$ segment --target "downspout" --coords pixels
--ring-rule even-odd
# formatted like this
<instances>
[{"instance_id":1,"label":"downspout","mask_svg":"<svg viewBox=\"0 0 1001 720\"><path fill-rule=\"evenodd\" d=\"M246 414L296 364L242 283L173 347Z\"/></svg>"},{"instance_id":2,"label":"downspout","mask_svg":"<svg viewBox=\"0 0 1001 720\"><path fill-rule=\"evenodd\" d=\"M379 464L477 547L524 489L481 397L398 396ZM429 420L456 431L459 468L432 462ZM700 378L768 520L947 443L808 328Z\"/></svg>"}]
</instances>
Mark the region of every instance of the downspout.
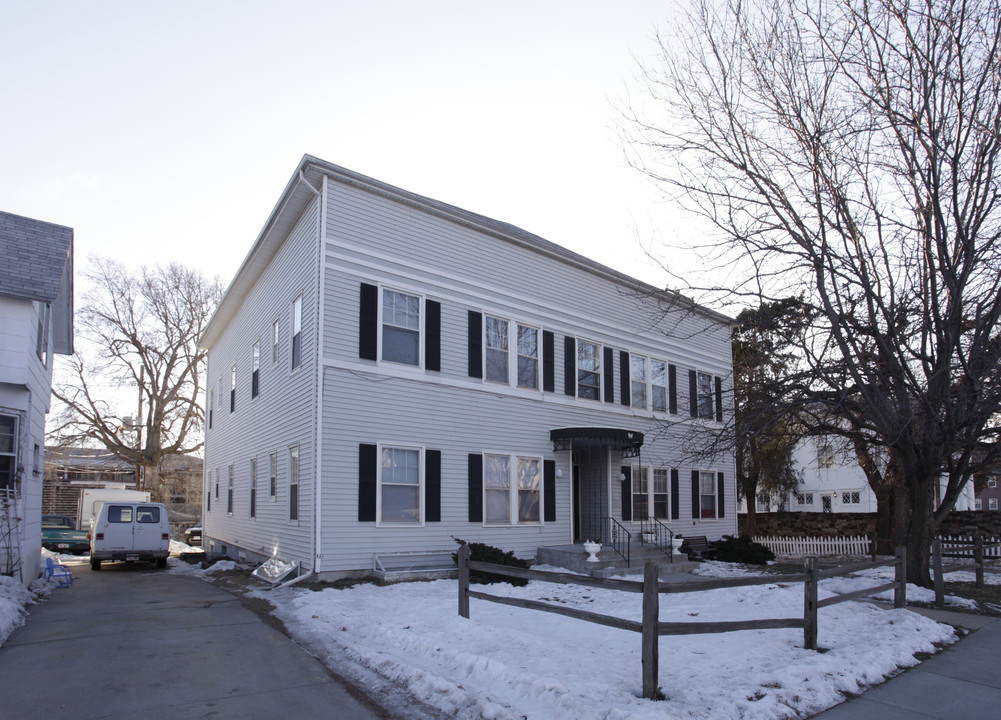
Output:
<instances>
[{"instance_id":1,"label":"downspout","mask_svg":"<svg viewBox=\"0 0 1001 720\"><path fill-rule=\"evenodd\" d=\"M317 274L316 317L317 326L314 335L316 343L315 357L316 373L314 380L314 426L315 430L313 456L314 471L313 476L313 500L314 512L311 537L312 570L313 574L318 573L322 553L320 551L321 544L320 516L321 496L320 492L321 462L320 444L322 415L320 409L322 405L323 349L323 320L324 264L323 242L326 213L325 194L314 188L306 178L304 172L300 170L299 179L319 200L317 211L317 241L316 260ZM323 182L325 190L326 184L326 175Z\"/></svg>"}]
</instances>

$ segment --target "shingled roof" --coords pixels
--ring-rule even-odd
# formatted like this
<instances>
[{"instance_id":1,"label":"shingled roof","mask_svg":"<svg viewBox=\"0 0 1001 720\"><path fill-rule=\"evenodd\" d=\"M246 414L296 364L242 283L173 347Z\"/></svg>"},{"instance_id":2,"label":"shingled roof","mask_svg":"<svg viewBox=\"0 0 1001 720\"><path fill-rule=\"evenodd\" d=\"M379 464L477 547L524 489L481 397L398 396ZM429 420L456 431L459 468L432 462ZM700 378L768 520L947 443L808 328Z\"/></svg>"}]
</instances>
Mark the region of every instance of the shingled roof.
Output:
<instances>
[{"instance_id":1,"label":"shingled roof","mask_svg":"<svg viewBox=\"0 0 1001 720\"><path fill-rule=\"evenodd\" d=\"M72 248L73 229L58 225L0 211L0 273L0 295L52 303L58 297Z\"/></svg>"}]
</instances>

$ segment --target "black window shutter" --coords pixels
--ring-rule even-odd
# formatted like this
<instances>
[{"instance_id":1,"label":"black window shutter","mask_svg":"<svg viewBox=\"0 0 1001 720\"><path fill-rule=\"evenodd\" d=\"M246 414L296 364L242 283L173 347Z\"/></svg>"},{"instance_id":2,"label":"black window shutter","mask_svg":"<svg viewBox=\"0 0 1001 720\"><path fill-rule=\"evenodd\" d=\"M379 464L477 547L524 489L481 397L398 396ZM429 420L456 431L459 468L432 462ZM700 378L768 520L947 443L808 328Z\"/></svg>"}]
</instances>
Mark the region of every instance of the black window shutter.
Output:
<instances>
[{"instance_id":1,"label":"black window shutter","mask_svg":"<svg viewBox=\"0 0 1001 720\"><path fill-rule=\"evenodd\" d=\"M718 509L717 518L724 518L725 503L724 472L717 472L717 507Z\"/></svg>"},{"instance_id":2,"label":"black window shutter","mask_svg":"<svg viewBox=\"0 0 1001 720\"><path fill-rule=\"evenodd\" d=\"M426 522L441 522L441 450L425 450L425 496Z\"/></svg>"},{"instance_id":3,"label":"black window shutter","mask_svg":"<svg viewBox=\"0 0 1001 720\"><path fill-rule=\"evenodd\" d=\"M468 522L483 522L483 498L482 494L483 478L483 458L481 454L468 454Z\"/></svg>"},{"instance_id":4,"label":"black window shutter","mask_svg":"<svg viewBox=\"0 0 1001 720\"><path fill-rule=\"evenodd\" d=\"M359 346L359 358L369 360L377 360L378 331L378 288L373 285L362 283L360 290Z\"/></svg>"},{"instance_id":5,"label":"black window shutter","mask_svg":"<svg viewBox=\"0 0 1001 720\"><path fill-rule=\"evenodd\" d=\"M378 471L377 452L377 445L359 444L359 455L358 520L362 522L371 522L376 520L377 476Z\"/></svg>"},{"instance_id":6,"label":"black window shutter","mask_svg":"<svg viewBox=\"0 0 1001 720\"><path fill-rule=\"evenodd\" d=\"M715 402L716 420L721 423L723 419L722 392L722 379L719 377L715 377Z\"/></svg>"},{"instance_id":7,"label":"black window shutter","mask_svg":"<svg viewBox=\"0 0 1001 720\"><path fill-rule=\"evenodd\" d=\"M692 519L700 519L700 502L699 471L693 470L691 487L692 491Z\"/></svg>"},{"instance_id":8,"label":"black window shutter","mask_svg":"<svg viewBox=\"0 0 1001 720\"><path fill-rule=\"evenodd\" d=\"M612 348L606 347L603 350L603 359L604 367L603 371L604 379L604 401L608 403L615 403L614 378L614 370L613 366L614 352Z\"/></svg>"},{"instance_id":9,"label":"black window shutter","mask_svg":"<svg viewBox=\"0 0 1001 720\"><path fill-rule=\"evenodd\" d=\"M674 467L671 471L671 518L677 520L680 516L680 490L679 473L677 469Z\"/></svg>"},{"instance_id":10,"label":"black window shutter","mask_svg":"<svg viewBox=\"0 0 1001 720\"><path fill-rule=\"evenodd\" d=\"M544 460L544 522L555 522L557 514L556 511L556 464L554 460Z\"/></svg>"},{"instance_id":11,"label":"black window shutter","mask_svg":"<svg viewBox=\"0 0 1001 720\"><path fill-rule=\"evenodd\" d=\"M546 392L554 392L555 388L555 339L553 331L543 331L542 337L543 341L543 390Z\"/></svg>"},{"instance_id":12,"label":"black window shutter","mask_svg":"<svg viewBox=\"0 0 1001 720\"><path fill-rule=\"evenodd\" d=\"M628 352L624 351L620 351L619 357L620 367L620 404L626 406L631 405L630 366L630 357Z\"/></svg>"},{"instance_id":13,"label":"black window shutter","mask_svg":"<svg viewBox=\"0 0 1001 720\"><path fill-rule=\"evenodd\" d=\"M677 397L677 380L676 365L669 365L668 370L669 412L672 414L677 414L678 410Z\"/></svg>"},{"instance_id":14,"label":"black window shutter","mask_svg":"<svg viewBox=\"0 0 1001 720\"><path fill-rule=\"evenodd\" d=\"M482 314L478 312L470 310L468 313L468 377L483 378L482 344Z\"/></svg>"},{"instance_id":15,"label":"black window shutter","mask_svg":"<svg viewBox=\"0 0 1001 720\"><path fill-rule=\"evenodd\" d=\"M440 372L441 366L441 304L436 301L428 300L425 302L426 322L425 358L425 368L430 371Z\"/></svg>"},{"instance_id":16,"label":"black window shutter","mask_svg":"<svg viewBox=\"0 0 1001 720\"><path fill-rule=\"evenodd\" d=\"M574 337L566 335L564 343L564 362L565 376L564 391L567 396L576 396L576 341Z\"/></svg>"},{"instance_id":17,"label":"black window shutter","mask_svg":"<svg viewBox=\"0 0 1001 720\"><path fill-rule=\"evenodd\" d=\"M632 521L631 486L631 466L622 466L621 471L624 477L621 483L621 493L622 519L625 521Z\"/></svg>"},{"instance_id":18,"label":"black window shutter","mask_svg":"<svg viewBox=\"0 0 1001 720\"><path fill-rule=\"evenodd\" d=\"M698 417L697 375L695 370L689 370L689 387L690 413L691 417Z\"/></svg>"}]
</instances>

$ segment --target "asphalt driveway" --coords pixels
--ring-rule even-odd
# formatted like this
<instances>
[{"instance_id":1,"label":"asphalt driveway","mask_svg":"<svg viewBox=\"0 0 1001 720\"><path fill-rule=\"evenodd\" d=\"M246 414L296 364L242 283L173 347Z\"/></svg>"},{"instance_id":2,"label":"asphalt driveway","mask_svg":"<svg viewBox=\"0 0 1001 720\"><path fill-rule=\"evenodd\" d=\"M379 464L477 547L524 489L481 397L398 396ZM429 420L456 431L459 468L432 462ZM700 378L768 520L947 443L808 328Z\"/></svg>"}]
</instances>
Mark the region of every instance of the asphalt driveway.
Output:
<instances>
[{"instance_id":1,"label":"asphalt driveway","mask_svg":"<svg viewBox=\"0 0 1001 720\"><path fill-rule=\"evenodd\" d=\"M25 720L128 718L183 720L190 718L274 719L279 717L366 720L386 717L353 696L322 665L275 628L269 626L231 594L197 578L154 570L152 565L111 563L94 573L87 564L72 564L75 580L71 587L55 589L45 603L30 607L28 620L0 648L0 676L3 688L0 699L0 716Z\"/></svg>"}]
</instances>

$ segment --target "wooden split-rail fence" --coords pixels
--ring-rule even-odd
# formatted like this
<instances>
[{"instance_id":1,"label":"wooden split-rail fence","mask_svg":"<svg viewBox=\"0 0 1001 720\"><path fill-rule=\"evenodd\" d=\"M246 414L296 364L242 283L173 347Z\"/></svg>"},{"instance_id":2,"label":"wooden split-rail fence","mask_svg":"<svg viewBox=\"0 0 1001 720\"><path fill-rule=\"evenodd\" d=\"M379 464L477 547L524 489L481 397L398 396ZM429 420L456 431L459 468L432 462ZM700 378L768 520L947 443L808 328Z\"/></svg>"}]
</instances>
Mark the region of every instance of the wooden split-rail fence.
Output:
<instances>
[{"instance_id":1,"label":"wooden split-rail fence","mask_svg":"<svg viewBox=\"0 0 1001 720\"><path fill-rule=\"evenodd\" d=\"M804 633L804 647L817 650L818 609L892 589L896 609L906 605L906 554L904 548L898 548L893 559L857 563L820 571L815 557L805 558L804 573L776 576L700 580L682 583L660 583L657 564L649 563L644 567L644 581L594 577L513 567L470 560L470 548L461 546L458 553L458 613L469 619L471 598L522 608L558 614L585 621L640 633L643 698L661 699L657 681L659 674L659 637L663 635L707 634L759 629L802 628ZM706 590L774 584L780 580L783 584L804 582L804 609L802 617L712 622L659 622L659 595L665 594L697 592ZM470 588L470 571L478 571L517 578L630 592L642 595L642 620L638 621L600 614L536 600L495 595ZM822 580L882 566L895 567L895 581L818 601L818 584Z\"/></svg>"}]
</instances>

